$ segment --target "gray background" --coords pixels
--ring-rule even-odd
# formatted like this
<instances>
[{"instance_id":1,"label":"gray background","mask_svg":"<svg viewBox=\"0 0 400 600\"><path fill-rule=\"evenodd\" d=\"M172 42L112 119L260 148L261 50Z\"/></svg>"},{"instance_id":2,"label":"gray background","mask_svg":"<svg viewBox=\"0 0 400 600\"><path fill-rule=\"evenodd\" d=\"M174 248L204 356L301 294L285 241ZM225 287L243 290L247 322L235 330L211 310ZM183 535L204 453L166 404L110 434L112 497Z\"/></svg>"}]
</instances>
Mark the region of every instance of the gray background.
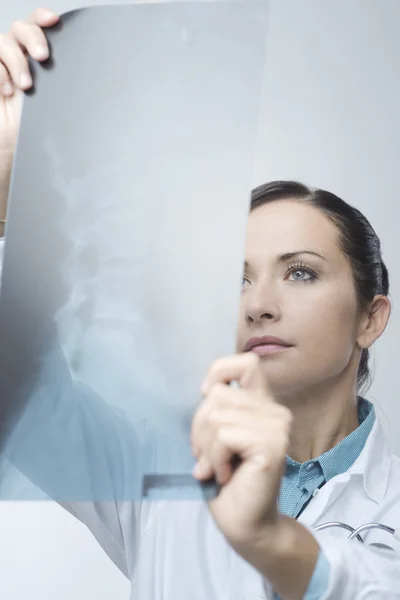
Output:
<instances>
[{"instance_id":1,"label":"gray background","mask_svg":"<svg viewBox=\"0 0 400 600\"><path fill-rule=\"evenodd\" d=\"M398 246L397 232L399 221L397 173L400 153L400 121L398 117L400 102L400 55L399 48L400 2L395 0L271 0L271 7L267 63L267 80L260 128L254 185L273 178L298 178L312 185L326 187L362 210L371 220L382 239L384 254L390 272L394 311L388 330L376 347L376 376L369 395L386 415L387 426L394 451L400 456L399 402L397 398L397 342L400 332L400 321L397 310L400 287L400 271L397 264ZM69 599L101 600L127 598L128 585L81 526L55 505L9 505L0 507L0 526L2 533L0 552L1 595L13 600L28 597L32 600ZM3 0L0 10L0 30L4 31L14 19L24 17L38 5L34 0ZM52 8L61 11L81 7L80 3L63 0L53 0Z\"/></svg>"}]
</instances>

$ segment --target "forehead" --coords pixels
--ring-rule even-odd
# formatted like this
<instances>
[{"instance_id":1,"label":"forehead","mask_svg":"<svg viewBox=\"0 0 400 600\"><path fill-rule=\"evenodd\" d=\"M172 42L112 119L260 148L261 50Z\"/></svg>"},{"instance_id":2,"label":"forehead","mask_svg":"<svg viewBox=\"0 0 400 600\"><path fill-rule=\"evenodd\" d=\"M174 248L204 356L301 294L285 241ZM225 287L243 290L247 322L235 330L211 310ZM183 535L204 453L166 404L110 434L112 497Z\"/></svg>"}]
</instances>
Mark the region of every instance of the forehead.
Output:
<instances>
[{"instance_id":1,"label":"forehead","mask_svg":"<svg viewBox=\"0 0 400 600\"><path fill-rule=\"evenodd\" d=\"M294 200L283 200L265 204L253 210L249 215L247 235L247 254L278 255L303 250L311 250L328 257L342 254L338 246L339 233L337 227L319 208Z\"/></svg>"}]
</instances>

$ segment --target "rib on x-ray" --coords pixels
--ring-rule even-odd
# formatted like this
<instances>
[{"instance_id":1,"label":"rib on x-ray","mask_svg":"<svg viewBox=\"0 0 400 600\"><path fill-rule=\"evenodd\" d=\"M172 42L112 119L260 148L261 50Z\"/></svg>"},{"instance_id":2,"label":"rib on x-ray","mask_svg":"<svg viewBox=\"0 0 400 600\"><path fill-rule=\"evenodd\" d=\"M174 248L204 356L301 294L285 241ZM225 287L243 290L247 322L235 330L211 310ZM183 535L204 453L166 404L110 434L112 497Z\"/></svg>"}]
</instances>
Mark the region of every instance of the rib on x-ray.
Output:
<instances>
[{"instance_id":1,"label":"rib on x-ray","mask_svg":"<svg viewBox=\"0 0 400 600\"><path fill-rule=\"evenodd\" d=\"M260 0L156 3L90 8L63 15L61 25L49 33L53 62L35 69L35 92L25 99L11 191L0 305L0 356L1 440L3 457L46 495L57 500L130 500L147 496L160 498L195 497L205 493L190 476L194 461L190 446L190 423L201 400L200 385L214 359L234 352L246 227L265 53L266 3ZM12 495L12 488L0 481L0 497ZM21 486L15 487L16 498L22 498Z\"/></svg>"}]
</instances>

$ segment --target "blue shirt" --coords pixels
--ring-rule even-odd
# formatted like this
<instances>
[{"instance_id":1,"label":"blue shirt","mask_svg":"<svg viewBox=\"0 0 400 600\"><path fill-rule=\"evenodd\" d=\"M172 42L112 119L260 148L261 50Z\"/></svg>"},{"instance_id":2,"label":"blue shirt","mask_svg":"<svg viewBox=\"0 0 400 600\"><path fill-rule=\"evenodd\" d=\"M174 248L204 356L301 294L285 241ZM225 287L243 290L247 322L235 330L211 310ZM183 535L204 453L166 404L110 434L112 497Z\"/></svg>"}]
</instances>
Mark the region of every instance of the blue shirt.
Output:
<instances>
[{"instance_id":1,"label":"blue shirt","mask_svg":"<svg viewBox=\"0 0 400 600\"><path fill-rule=\"evenodd\" d=\"M311 500L316 489L334 477L348 470L359 456L367 440L375 420L375 411L373 405L363 398L359 398L358 409L359 427L350 434L334 447L317 458L300 464L287 456L286 463L286 472L282 480L279 502L280 512L290 517L297 518ZM303 600L319 600L327 590L329 579L329 564L321 551L314 572Z\"/></svg>"}]
</instances>

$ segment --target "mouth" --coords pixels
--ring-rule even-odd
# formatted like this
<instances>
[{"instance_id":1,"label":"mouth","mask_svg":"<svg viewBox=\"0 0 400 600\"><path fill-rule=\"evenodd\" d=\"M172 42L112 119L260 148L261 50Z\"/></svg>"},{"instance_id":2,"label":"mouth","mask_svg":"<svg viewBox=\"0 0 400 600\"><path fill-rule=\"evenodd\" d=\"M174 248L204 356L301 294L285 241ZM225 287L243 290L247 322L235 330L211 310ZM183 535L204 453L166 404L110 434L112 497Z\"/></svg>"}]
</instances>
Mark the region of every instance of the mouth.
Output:
<instances>
[{"instance_id":1,"label":"mouth","mask_svg":"<svg viewBox=\"0 0 400 600\"><path fill-rule=\"evenodd\" d=\"M265 356L278 353L284 351L293 346L293 345L279 338L271 336L263 336L261 337L253 337L248 340L245 344L244 348L244 352L253 352L260 356Z\"/></svg>"}]
</instances>

